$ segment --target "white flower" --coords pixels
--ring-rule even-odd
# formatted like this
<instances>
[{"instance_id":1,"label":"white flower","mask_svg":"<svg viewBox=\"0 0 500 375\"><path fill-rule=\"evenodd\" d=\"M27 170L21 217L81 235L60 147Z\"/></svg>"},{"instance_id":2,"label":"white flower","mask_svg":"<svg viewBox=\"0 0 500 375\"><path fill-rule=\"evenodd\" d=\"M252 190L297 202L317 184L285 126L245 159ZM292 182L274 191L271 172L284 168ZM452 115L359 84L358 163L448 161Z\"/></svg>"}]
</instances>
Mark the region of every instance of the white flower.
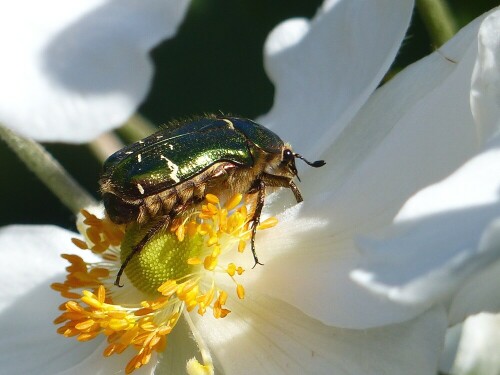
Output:
<instances>
[{"instance_id":1,"label":"white flower","mask_svg":"<svg viewBox=\"0 0 500 375\"><path fill-rule=\"evenodd\" d=\"M497 350L500 344L500 317L498 314L482 313L467 318L463 324L463 329L455 329L460 327L455 327L449 330L447 337L447 346L450 356L446 359L451 361L448 363L443 363L442 368L447 372L452 367L451 373L459 375L472 374L493 375L498 374L500 367L500 355ZM460 343L458 343L457 336L461 336ZM455 355L455 351L457 351L456 359L454 363Z\"/></svg>"},{"instance_id":2,"label":"white flower","mask_svg":"<svg viewBox=\"0 0 500 375\"><path fill-rule=\"evenodd\" d=\"M467 52L464 58L473 61L477 54L473 70L468 70L470 77L470 104L465 107L469 121L473 119L471 128L475 129L479 149L476 154L440 181L418 192L404 204L391 225L383 230L384 234L380 240L366 239L359 242L364 251L364 262L353 274L354 278L384 298L400 303L413 310L410 316L414 316L436 304L446 305L450 327L459 324L470 315L486 311L500 312L500 296L498 288L500 277L500 131L500 11L496 10L485 19L478 20L468 28L476 29L482 20L478 35L478 47ZM455 327L448 333L447 346L447 357L441 367L448 372L453 364L453 359L459 340L460 346L453 373L464 374L474 370L480 373L497 373L500 369L498 358L485 350L478 337L493 341L498 339L499 332L497 323L487 324L496 320L483 314L466 320L462 340L459 335L460 327ZM454 112L464 108L450 107ZM451 143L454 137L450 134Z\"/></svg>"},{"instance_id":3,"label":"white flower","mask_svg":"<svg viewBox=\"0 0 500 375\"><path fill-rule=\"evenodd\" d=\"M418 308L385 298L358 285L349 276L363 258L354 241L361 234L375 234L389 223L412 194L447 175L476 153L476 131L469 105L470 78L476 57L478 21L467 27L440 51L415 64L373 93L392 61L402 40L412 12L413 2L384 0L370 1L326 1L318 14L311 22L296 19L285 22L272 32L266 44L266 67L277 88L274 110L258 121L270 127L293 145L295 150L312 158L324 158L328 164L321 169L300 169L304 203L284 210L283 204L291 195L284 192L266 207L269 213L278 214L279 225L257 235L259 258L266 264L251 270L252 260L248 255L242 262L246 272L240 277L247 293L242 301L231 292L225 305L232 311L224 320L191 312L187 321L180 320L169 335L167 348L159 357L156 373L183 373L190 358L201 358L198 349L209 352L218 373L279 374L313 373L324 374L435 374L448 319L442 306ZM67 252L70 233L53 227L15 227L4 228L0 233L0 247L4 253L1 327L5 333L1 339L0 362L9 373L111 373L122 371L134 353L131 347L121 356L101 357L106 343L96 346L94 340L83 344L58 337L50 323L54 316L55 296L45 289L50 282L62 280L56 270L57 254ZM133 373L152 373L155 360ZM197 342L185 339L194 331ZM217 277L217 286L225 282Z\"/></svg>"},{"instance_id":4,"label":"white flower","mask_svg":"<svg viewBox=\"0 0 500 375\"><path fill-rule=\"evenodd\" d=\"M0 123L11 128L22 135L44 141L86 142L106 131L121 125L134 113L148 91L153 71L152 63L148 55L150 50L161 41L174 35L188 5L189 0L77 0L73 1L51 0L41 2L25 0L0 4L0 44L2 48L2 60L0 64L0 80L2 87L0 98Z\"/></svg>"}]
</instances>

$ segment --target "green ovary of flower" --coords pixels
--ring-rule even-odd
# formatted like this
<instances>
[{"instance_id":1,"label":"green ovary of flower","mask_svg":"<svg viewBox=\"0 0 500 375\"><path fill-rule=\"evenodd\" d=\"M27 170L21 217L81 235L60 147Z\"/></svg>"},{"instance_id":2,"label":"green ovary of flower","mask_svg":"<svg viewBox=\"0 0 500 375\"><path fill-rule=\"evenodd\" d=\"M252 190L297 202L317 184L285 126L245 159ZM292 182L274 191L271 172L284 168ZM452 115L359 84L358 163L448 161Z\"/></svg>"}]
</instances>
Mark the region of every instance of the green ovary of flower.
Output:
<instances>
[{"instance_id":1,"label":"green ovary of flower","mask_svg":"<svg viewBox=\"0 0 500 375\"><path fill-rule=\"evenodd\" d=\"M189 274L191 266L187 262L189 258L199 255L203 248L203 237L198 234L191 236L187 236L181 243L175 233L163 230L156 234L150 239L139 253L135 254L125 269L125 273L130 281L135 287L143 292L156 297L160 293L156 290L167 280L175 280L180 279ZM151 226L144 226L134 225L127 229L121 248L121 260L123 263L134 247L147 233Z\"/></svg>"}]
</instances>

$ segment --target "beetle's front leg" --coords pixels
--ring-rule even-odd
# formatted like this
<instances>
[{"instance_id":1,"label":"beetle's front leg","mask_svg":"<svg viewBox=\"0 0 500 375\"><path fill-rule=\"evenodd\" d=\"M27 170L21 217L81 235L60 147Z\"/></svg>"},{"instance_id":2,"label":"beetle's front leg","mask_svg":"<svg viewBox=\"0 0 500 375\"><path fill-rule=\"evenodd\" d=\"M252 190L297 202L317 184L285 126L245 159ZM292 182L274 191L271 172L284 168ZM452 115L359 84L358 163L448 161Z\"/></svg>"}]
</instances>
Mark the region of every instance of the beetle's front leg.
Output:
<instances>
[{"instance_id":1,"label":"beetle's front leg","mask_svg":"<svg viewBox=\"0 0 500 375\"><path fill-rule=\"evenodd\" d=\"M167 228L171 221L171 216L167 215L163 217L149 229L145 236L135 245L122 264L117 274L114 284L119 287L123 287L120 282L121 277L126 267L135 255L139 253L154 235L164 228Z\"/></svg>"},{"instance_id":2,"label":"beetle's front leg","mask_svg":"<svg viewBox=\"0 0 500 375\"><path fill-rule=\"evenodd\" d=\"M261 177L263 181L265 181L266 186L279 187L287 187L291 189L293 193L297 203L303 202L303 199L299 189L292 180L286 177L282 176L273 175L265 173Z\"/></svg>"},{"instance_id":3,"label":"beetle's front leg","mask_svg":"<svg viewBox=\"0 0 500 375\"><path fill-rule=\"evenodd\" d=\"M259 225L261 213L264 205L265 193L265 185L264 181L259 179L255 181L249 192L253 193L256 192L257 194L257 202L252 217L252 224L251 231L252 229L251 242L251 249L254 259L255 263L253 267L254 267L258 264L263 265L263 264L259 262L256 252L255 245L255 239L257 227Z\"/></svg>"}]
</instances>

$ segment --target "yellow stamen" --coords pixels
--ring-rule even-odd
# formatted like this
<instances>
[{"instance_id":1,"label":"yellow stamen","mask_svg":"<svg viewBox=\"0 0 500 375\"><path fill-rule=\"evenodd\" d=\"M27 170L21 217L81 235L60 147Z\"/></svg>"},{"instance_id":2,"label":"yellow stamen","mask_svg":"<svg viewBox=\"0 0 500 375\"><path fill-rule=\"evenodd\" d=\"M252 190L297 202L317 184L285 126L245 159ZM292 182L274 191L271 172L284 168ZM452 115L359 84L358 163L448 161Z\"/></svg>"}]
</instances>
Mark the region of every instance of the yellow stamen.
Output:
<instances>
[{"instance_id":1,"label":"yellow stamen","mask_svg":"<svg viewBox=\"0 0 500 375\"><path fill-rule=\"evenodd\" d=\"M153 353L163 351L167 344L167 336L176 324L182 311L187 316L193 311L202 316L210 309L217 320L226 317L231 311L225 307L229 294L217 285L216 275L230 277L236 288L232 295L240 299L245 299L245 289L238 279L245 270L235 263L224 263L222 255L235 248L242 253L251 237L249 222L251 217L240 193L222 203L216 195L208 194L204 203L183 216L175 218L169 228L154 235L132 259L125 270L127 277L126 288L143 291L147 297L122 304L113 303L117 289L113 284L116 273L123 260L154 223L143 225L130 224L126 227L113 224L108 218L100 219L83 209L85 241L76 238L72 239L73 244L83 251L92 251L103 259L100 263L88 263L76 255L62 255L69 263L65 282L52 284L52 288L70 300L61 306L61 315L53 321L60 326L56 332L67 337L74 337L80 341L88 341L100 335L106 336L108 344L102 353L106 357L122 353L129 347L135 348L135 354L125 367L125 372L129 374L149 362ZM213 366L204 355L205 366L195 360L188 367L188 372L194 374L213 374ZM258 230L269 228L277 224L276 218L269 218L258 226ZM245 202L250 202L255 208L255 197L246 197Z\"/></svg>"},{"instance_id":2,"label":"yellow stamen","mask_svg":"<svg viewBox=\"0 0 500 375\"><path fill-rule=\"evenodd\" d=\"M239 284L237 284L237 294L239 298L240 299L244 299L245 293L245 291L243 285Z\"/></svg>"},{"instance_id":3,"label":"yellow stamen","mask_svg":"<svg viewBox=\"0 0 500 375\"><path fill-rule=\"evenodd\" d=\"M257 230L263 230L271 228L277 225L278 223L278 219L275 217L271 217L262 222L257 226Z\"/></svg>"},{"instance_id":4,"label":"yellow stamen","mask_svg":"<svg viewBox=\"0 0 500 375\"><path fill-rule=\"evenodd\" d=\"M216 196L212 194L207 194L205 197L206 201L215 205L219 204L219 198Z\"/></svg>"}]
</instances>

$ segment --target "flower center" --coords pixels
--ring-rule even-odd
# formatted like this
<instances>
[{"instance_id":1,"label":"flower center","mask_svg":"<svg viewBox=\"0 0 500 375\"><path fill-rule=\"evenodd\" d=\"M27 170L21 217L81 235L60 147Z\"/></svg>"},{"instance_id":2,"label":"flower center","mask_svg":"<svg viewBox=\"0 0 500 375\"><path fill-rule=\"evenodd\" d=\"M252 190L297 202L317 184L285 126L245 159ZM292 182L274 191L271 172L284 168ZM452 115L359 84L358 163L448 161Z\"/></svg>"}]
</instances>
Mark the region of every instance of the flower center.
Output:
<instances>
[{"instance_id":1,"label":"flower center","mask_svg":"<svg viewBox=\"0 0 500 375\"><path fill-rule=\"evenodd\" d=\"M203 315L211 308L214 318L225 318L231 311L225 307L229 294L217 285L217 278L221 276L230 278L235 285L234 294L242 300L245 294L244 287L236 279L243 274L244 269L232 262L225 264L220 260L222 254L243 252L251 235L249 224L252 218L248 213L241 195L236 195L221 205L217 196L208 194L200 210L183 217L176 218L168 228L155 234L131 260L125 270L128 279L124 288L120 289L113 285L116 272L137 243L143 239L153 223L147 226L130 225L126 228L112 224L108 219L102 219L83 211L86 242L73 238L73 243L81 249L90 250L102 258L102 262L88 263L75 255L62 255L71 263L65 283L53 283L52 288L60 292L63 297L81 301L70 300L61 307L64 312L55 320L55 324L64 324L57 331L67 337L76 336L79 341L87 341L101 334L108 336L108 345L103 354L107 356L121 353L128 347L136 348L137 353L124 369L129 373L149 362L152 353L164 350L166 346L166 337L174 327L183 311L192 312L195 308L199 315ZM122 299L126 289L139 290L146 299L114 302L115 297ZM261 223L257 229L267 229L277 224L276 218L270 218Z\"/></svg>"},{"instance_id":2,"label":"flower center","mask_svg":"<svg viewBox=\"0 0 500 375\"><path fill-rule=\"evenodd\" d=\"M153 296L158 295L158 288L167 280L176 280L181 278L189 273L191 267L188 263L188 259L199 254L202 250L204 245L202 236L197 233L184 239L183 241L179 241L176 234L168 230L164 230L153 236L138 254L133 257L125 269L125 273L130 281L136 288L149 295ZM121 261L123 263L134 247L147 233L150 229L151 225L142 228L138 225L133 225L125 234L121 247Z\"/></svg>"}]
</instances>

